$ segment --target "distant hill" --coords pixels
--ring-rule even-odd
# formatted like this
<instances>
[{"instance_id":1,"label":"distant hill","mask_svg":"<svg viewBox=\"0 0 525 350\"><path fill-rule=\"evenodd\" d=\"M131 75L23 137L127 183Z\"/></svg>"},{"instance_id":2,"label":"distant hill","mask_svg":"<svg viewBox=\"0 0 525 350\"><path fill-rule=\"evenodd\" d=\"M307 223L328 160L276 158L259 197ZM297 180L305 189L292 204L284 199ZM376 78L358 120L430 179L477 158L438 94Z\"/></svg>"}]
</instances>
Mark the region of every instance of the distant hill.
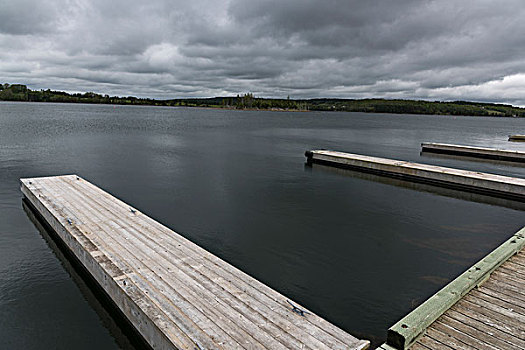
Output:
<instances>
[{"instance_id":1,"label":"distant hill","mask_svg":"<svg viewBox=\"0 0 525 350\"><path fill-rule=\"evenodd\" d=\"M0 84L0 100L9 101L78 103L137 105L174 106L267 110L324 111L337 111L379 113L454 115L509 117L525 117L525 109L504 104L483 103L462 101L447 102L433 101L389 99L333 99L329 98L307 99L280 99L258 98L249 93L232 97L194 98L159 100L129 96L125 97L103 95L92 92L70 94L62 91L44 90L32 90L21 84Z\"/></svg>"}]
</instances>

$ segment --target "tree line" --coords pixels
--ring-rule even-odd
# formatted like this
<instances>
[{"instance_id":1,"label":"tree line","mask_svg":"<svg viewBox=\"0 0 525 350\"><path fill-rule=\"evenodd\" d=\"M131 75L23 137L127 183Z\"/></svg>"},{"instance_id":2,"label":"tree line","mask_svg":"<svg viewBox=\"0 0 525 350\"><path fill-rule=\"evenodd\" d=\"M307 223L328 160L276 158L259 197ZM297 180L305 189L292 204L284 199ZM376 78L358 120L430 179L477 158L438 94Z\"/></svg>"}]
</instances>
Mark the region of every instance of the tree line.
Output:
<instances>
[{"instance_id":1,"label":"tree line","mask_svg":"<svg viewBox=\"0 0 525 350\"><path fill-rule=\"evenodd\" d=\"M331 99L327 98L311 99L290 99L290 97L279 99L255 97L252 92L230 97L196 98L172 99L160 100L147 98L127 97L103 95L92 92L80 93L68 93L63 91L45 90L32 90L22 84L7 84L0 84L0 100L11 101L106 104L131 105L178 106L239 109L272 110L313 111L336 111L378 113L421 114L518 117L525 117L525 109L504 104L485 103L462 101L445 102L439 101L408 100L396 99Z\"/></svg>"}]
</instances>

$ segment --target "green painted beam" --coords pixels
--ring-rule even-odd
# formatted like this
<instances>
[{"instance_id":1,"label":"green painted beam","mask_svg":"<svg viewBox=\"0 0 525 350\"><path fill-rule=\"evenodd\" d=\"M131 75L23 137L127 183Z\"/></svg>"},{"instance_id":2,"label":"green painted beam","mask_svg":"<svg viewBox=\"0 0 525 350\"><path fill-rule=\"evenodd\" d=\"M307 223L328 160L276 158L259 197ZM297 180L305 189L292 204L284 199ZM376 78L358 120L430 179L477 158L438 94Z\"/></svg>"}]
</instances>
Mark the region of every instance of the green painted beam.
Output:
<instances>
[{"instance_id":1,"label":"green painted beam","mask_svg":"<svg viewBox=\"0 0 525 350\"><path fill-rule=\"evenodd\" d=\"M412 345L425 331L433 322L471 290L475 287L480 285L488 279L493 271L512 256L521 250L525 245L525 227L524 227L496 249L427 300L413 311L399 321L388 330L386 343L396 349L406 349Z\"/></svg>"}]
</instances>

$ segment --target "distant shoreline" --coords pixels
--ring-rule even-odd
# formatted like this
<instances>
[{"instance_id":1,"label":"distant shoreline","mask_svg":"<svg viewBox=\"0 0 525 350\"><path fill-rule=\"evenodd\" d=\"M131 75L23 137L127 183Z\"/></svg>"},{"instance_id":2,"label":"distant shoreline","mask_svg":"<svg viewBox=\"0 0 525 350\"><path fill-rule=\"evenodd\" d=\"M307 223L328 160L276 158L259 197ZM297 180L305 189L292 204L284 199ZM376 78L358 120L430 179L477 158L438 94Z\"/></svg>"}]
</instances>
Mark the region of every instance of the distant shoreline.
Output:
<instances>
[{"instance_id":1,"label":"distant shoreline","mask_svg":"<svg viewBox=\"0 0 525 350\"><path fill-rule=\"evenodd\" d=\"M196 108L205 109L220 110L253 111L261 111L282 112L313 112L316 110L298 109L284 109L274 108L270 109L248 108L241 108L243 109L232 107L234 106L226 107L213 107L191 106L176 106L179 107Z\"/></svg>"},{"instance_id":2,"label":"distant shoreline","mask_svg":"<svg viewBox=\"0 0 525 350\"><path fill-rule=\"evenodd\" d=\"M140 104L109 103L105 103L85 102L81 101L77 102L61 101L34 101L12 100L6 100L0 99L0 103L3 102L26 103L40 103L73 104L97 105L118 106L126 106L149 107L157 107L180 108L202 109L219 110L244 111L258 111L281 112L318 112L319 110L291 109L280 109L276 108L270 109L244 108L227 107L199 106L178 105L174 106L168 105Z\"/></svg>"},{"instance_id":3,"label":"distant shoreline","mask_svg":"<svg viewBox=\"0 0 525 350\"><path fill-rule=\"evenodd\" d=\"M416 115L429 116L458 117L470 117L477 118L475 117L498 118L509 118L514 119L523 117L509 116L482 115L460 114L448 114L412 113L408 112L404 113L382 112L368 112L352 111L308 110L295 110L291 109L287 110L283 109L240 109L232 107L216 107L194 106L173 106L159 105L137 104L122 104L100 103L72 102L53 102L31 101L18 101L0 100L0 103L5 102L23 103L68 104L74 105L76 104L108 106L147 107L181 108L195 109L214 110L235 111L262 112L266 111L279 113L286 112L302 113L319 112L359 113L374 114L383 114Z\"/></svg>"},{"instance_id":4,"label":"distant shoreline","mask_svg":"<svg viewBox=\"0 0 525 350\"><path fill-rule=\"evenodd\" d=\"M328 98L306 99L277 99L256 97L249 93L241 95L206 98L189 98L160 100L130 96L126 97L103 95L92 92L70 94L62 91L44 90L31 90L26 85L18 84L0 84L0 101L41 102L74 103L119 105L134 105L220 109L235 110L289 112L327 111L402 114L476 116L499 117L525 117L525 108L503 104L462 101L435 101L413 100L387 99L372 98L368 99L348 99Z\"/></svg>"}]
</instances>

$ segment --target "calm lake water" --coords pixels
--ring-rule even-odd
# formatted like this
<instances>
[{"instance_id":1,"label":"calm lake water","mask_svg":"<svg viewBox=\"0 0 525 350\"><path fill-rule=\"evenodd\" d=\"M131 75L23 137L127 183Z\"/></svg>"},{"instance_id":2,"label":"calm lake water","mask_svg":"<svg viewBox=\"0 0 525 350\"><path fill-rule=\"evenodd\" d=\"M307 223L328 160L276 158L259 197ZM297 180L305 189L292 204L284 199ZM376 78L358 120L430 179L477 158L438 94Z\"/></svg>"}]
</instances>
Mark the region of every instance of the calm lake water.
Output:
<instances>
[{"instance_id":1,"label":"calm lake water","mask_svg":"<svg viewBox=\"0 0 525 350\"><path fill-rule=\"evenodd\" d=\"M374 344L384 340L388 327L525 225L524 204L319 166L305 167L304 150L322 148L525 177L525 167L500 162L470 161L463 158L420 155L420 142L433 141L525 150L525 143L507 143L507 134L525 132L525 120L492 118L347 113L292 113L95 105L19 103L0 103L0 347L12 349L107 349L130 346L107 314L46 236L37 229L23 209L18 178L76 173L105 189L237 267L307 307L356 336L373 340Z\"/></svg>"}]
</instances>

